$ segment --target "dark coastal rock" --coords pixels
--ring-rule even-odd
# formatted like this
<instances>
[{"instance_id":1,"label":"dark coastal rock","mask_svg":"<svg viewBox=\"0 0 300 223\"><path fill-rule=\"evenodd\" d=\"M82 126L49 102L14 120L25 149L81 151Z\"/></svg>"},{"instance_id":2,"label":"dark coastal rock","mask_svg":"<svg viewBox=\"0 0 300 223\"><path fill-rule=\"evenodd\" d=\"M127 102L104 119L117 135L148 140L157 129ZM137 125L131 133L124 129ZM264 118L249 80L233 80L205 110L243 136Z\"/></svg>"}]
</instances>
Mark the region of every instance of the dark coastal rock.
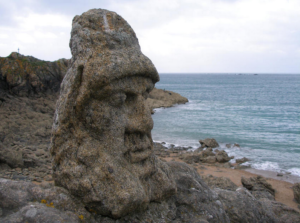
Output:
<instances>
[{"instance_id":1,"label":"dark coastal rock","mask_svg":"<svg viewBox=\"0 0 300 223\"><path fill-rule=\"evenodd\" d=\"M145 104L145 100L159 78L157 71L151 61L142 54L138 41L134 32L127 22L116 13L100 9L94 9L73 18L70 45L72 55L71 64L61 85L61 93L57 103L53 128L53 135L51 147L51 153L53 157L53 176L56 185L61 186L67 189L84 203L88 209L93 209L97 214L118 218L137 211L145 210L152 201L158 202L170 196L176 192L176 186L170 168L153 154L153 145L151 134L153 123L150 110Z\"/></svg>"},{"instance_id":2,"label":"dark coastal rock","mask_svg":"<svg viewBox=\"0 0 300 223\"><path fill-rule=\"evenodd\" d=\"M272 185L267 182L265 178L261 176L256 176L258 177L252 177L248 178L242 177L241 181L244 187L248 189L252 194L252 195L258 199L265 198L272 200L275 200L275 191L272 186Z\"/></svg>"},{"instance_id":3,"label":"dark coastal rock","mask_svg":"<svg viewBox=\"0 0 300 223\"><path fill-rule=\"evenodd\" d=\"M175 92L154 88L150 93L148 98L147 98L146 102L150 109L152 110L155 108L159 108L164 107L164 108L173 106L175 104L184 104L188 102L188 99Z\"/></svg>"},{"instance_id":4,"label":"dark coastal rock","mask_svg":"<svg viewBox=\"0 0 300 223\"><path fill-rule=\"evenodd\" d=\"M273 219L275 219L274 222L283 223L300 223L300 213L284 204L281 203L274 200L272 200L265 198L263 198L259 200L262 205L264 211Z\"/></svg>"},{"instance_id":5,"label":"dark coastal rock","mask_svg":"<svg viewBox=\"0 0 300 223\"><path fill-rule=\"evenodd\" d=\"M250 161L248 158L244 157L240 159L236 159L236 163L239 164L246 163L244 162Z\"/></svg>"},{"instance_id":6,"label":"dark coastal rock","mask_svg":"<svg viewBox=\"0 0 300 223\"><path fill-rule=\"evenodd\" d=\"M219 188L221 189L234 191L238 188L229 178L223 177L215 177L211 175L207 175L209 176L201 176L202 178L207 184L210 188Z\"/></svg>"},{"instance_id":7,"label":"dark coastal rock","mask_svg":"<svg viewBox=\"0 0 300 223\"><path fill-rule=\"evenodd\" d=\"M199 140L199 144L200 143L202 148L209 147L214 148L219 147L219 145L215 139L211 138L207 138L203 140Z\"/></svg>"},{"instance_id":8,"label":"dark coastal rock","mask_svg":"<svg viewBox=\"0 0 300 223\"><path fill-rule=\"evenodd\" d=\"M220 189L217 188L213 190L219 195L219 198L223 204L226 212L230 219L230 223L256 223L261 222L259 223L270 222L277 222L275 217L269 214L265 211L263 206L261 202L259 201L245 188L240 187L236 191L232 191Z\"/></svg>"},{"instance_id":9,"label":"dark coastal rock","mask_svg":"<svg viewBox=\"0 0 300 223\"><path fill-rule=\"evenodd\" d=\"M196 170L183 163L175 162L170 162L169 164L174 174L177 187L177 193L175 196L176 200L177 212L178 219L177 222L199 222L203 221L214 222L230 222L224 211L224 208L218 197L207 185L200 177Z\"/></svg>"},{"instance_id":10,"label":"dark coastal rock","mask_svg":"<svg viewBox=\"0 0 300 223\"><path fill-rule=\"evenodd\" d=\"M194 152L190 152L182 154L182 156L181 156L184 162L188 163L189 164L202 162L200 163L207 163L214 164L225 163L229 161L235 157L229 157L227 153L224 150L220 151L217 150L214 152L211 147L209 147L199 152L199 149L195 150Z\"/></svg>"},{"instance_id":11,"label":"dark coastal rock","mask_svg":"<svg viewBox=\"0 0 300 223\"><path fill-rule=\"evenodd\" d=\"M293 188L294 197L295 201L299 203L300 205L300 183L295 183L292 188Z\"/></svg>"},{"instance_id":12,"label":"dark coastal rock","mask_svg":"<svg viewBox=\"0 0 300 223\"><path fill-rule=\"evenodd\" d=\"M59 90L60 84L66 72L68 66L69 60L62 59L52 62L40 60L30 56L25 56L15 52L13 52L7 57L0 57L0 91L7 91L11 94L22 96L31 96L49 91L52 92L56 92Z\"/></svg>"},{"instance_id":13,"label":"dark coastal rock","mask_svg":"<svg viewBox=\"0 0 300 223\"><path fill-rule=\"evenodd\" d=\"M216 160L220 163L224 163L229 161L234 158L233 156L229 157L227 153L223 150L222 151L218 151L215 156L216 156Z\"/></svg>"}]
</instances>

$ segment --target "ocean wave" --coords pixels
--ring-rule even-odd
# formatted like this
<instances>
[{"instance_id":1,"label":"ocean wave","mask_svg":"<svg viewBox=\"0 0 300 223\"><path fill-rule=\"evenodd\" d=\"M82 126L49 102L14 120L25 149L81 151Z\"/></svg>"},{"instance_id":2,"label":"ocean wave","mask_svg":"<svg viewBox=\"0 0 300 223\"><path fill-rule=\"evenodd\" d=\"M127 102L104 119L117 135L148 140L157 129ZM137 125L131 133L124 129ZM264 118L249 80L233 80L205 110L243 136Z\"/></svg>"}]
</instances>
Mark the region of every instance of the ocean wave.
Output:
<instances>
[{"instance_id":1,"label":"ocean wave","mask_svg":"<svg viewBox=\"0 0 300 223\"><path fill-rule=\"evenodd\" d=\"M300 168L290 168L292 169L288 169L288 173L289 172L293 175L300 176Z\"/></svg>"},{"instance_id":2,"label":"ocean wave","mask_svg":"<svg viewBox=\"0 0 300 223\"><path fill-rule=\"evenodd\" d=\"M282 170L279 166L279 164L275 162L265 161L267 162L259 163L255 163L251 165L252 168L260 170L265 170L270 171L281 172Z\"/></svg>"}]
</instances>

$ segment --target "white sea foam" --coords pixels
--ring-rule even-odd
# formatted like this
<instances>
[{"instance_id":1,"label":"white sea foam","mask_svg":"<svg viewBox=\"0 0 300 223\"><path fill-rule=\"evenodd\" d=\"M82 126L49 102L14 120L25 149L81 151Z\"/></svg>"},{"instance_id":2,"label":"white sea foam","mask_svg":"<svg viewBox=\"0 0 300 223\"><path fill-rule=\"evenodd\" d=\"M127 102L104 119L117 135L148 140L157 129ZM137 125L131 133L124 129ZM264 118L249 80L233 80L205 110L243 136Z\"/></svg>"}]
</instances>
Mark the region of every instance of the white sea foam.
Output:
<instances>
[{"instance_id":1,"label":"white sea foam","mask_svg":"<svg viewBox=\"0 0 300 223\"><path fill-rule=\"evenodd\" d=\"M293 175L300 176L300 168L290 168L292 169L288 169L288 173L289 172Z\"/></svg>"},{"instance_id":2,"label":"white sea foam","mask_svg":"<svg viewBox=\"0 0 300 223\"><path fill-rule=\"evenodd\" d=\"M281 171L281 169L278 164L278 163L267 161L266 162L260 163L256 163L252 164L252 166L251 167L255 169L263 170L274 171Z\"/></svg>"}]
</instances>

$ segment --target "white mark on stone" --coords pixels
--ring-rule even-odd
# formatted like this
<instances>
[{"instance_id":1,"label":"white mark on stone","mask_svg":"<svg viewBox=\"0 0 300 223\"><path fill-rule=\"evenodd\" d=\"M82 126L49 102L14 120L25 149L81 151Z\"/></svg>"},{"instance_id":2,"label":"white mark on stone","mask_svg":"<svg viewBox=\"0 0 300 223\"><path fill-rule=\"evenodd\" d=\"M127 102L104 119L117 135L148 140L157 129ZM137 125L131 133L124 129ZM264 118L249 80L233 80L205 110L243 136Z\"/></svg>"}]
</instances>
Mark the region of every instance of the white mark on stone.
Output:
<instances>
[{"instance_id":1,"label":"white mark on stone","mask_svg":"<svg viewBox=\"0 0 300 223\"><path fill-rule=\"evenodd\" d=\"M110 31L109 25L107 19L106 15L107 14L103 15L104 23L105 31L108 32Z\"/></svg>"},{"instance_id":2,"label":"white mark on stone","mask_svg":"<svg viewBox=\"0 0 300 223\"><path fill-rule=\"evenodd\" d=\"M35 208L31 208L33 209L29 209L26 213L25 216L29 218L31 218L35 217L37 213L37 209Z\"/></svg>"}]
</instances>

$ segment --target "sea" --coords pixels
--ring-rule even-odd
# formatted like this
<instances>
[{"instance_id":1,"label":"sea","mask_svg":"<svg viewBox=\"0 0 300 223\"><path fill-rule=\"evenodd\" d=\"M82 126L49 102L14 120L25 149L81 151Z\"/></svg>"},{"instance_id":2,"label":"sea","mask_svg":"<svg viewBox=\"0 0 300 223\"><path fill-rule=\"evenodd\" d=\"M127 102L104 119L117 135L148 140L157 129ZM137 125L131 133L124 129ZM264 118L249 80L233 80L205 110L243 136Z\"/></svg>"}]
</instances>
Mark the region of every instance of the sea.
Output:
<instances>
[{"instance_id":1,"label":"sea","mask_svg":"<svg viewBox=\"0 0 300 223\"><path fill-rule=\"evenodd\" d=\"M200 139L215 138L220 145L218 149L222 149L235 158L232 162L239 158L246 157L251 160L244 164L258 170L265 170L291 174L300 177L300 74L254 74L234 73L224 74L218 73L184 74L165 74L160 74L160 81L156 84L156 88L177 92L183 96L188 98L189 102L182 105L176 105L170 108L158 108L152 117L154 121L154 127L152 131L153 140L157 142L164 142L168 145L191 147L191 150L198 148ZM231 144L230 148L226 148L226 144ZM240 147L233 146L236 142Z\"/></svg>"}]
</instances>

